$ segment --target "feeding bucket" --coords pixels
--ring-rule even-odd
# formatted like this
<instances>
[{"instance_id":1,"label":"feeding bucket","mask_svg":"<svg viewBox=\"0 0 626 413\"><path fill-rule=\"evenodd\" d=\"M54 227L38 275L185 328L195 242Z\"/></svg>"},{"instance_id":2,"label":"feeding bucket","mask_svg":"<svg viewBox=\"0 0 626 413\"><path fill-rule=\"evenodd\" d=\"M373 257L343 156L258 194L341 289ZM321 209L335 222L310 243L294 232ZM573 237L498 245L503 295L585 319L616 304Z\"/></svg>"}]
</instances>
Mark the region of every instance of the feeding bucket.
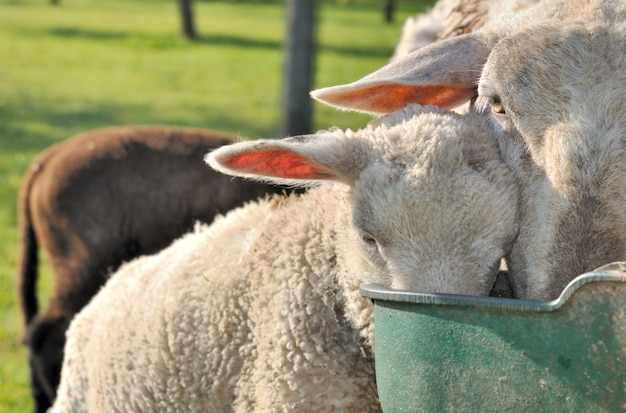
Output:
<instances>
[{"instance_id":1,"label":"feeding bucket","mask_svg":"<svg viewBox=\"0 0 626 413\"><path fill-rule=\"evenodd\" d=\"M374 284L362 285L361 294L372 299L375 307L375 361L379 396L385 413L404 412L626 412L626 263L616 263L578 277L569 284L558 299L550 302L438 294L419 294L393 290Z\"/></svg>"}]
</instances>

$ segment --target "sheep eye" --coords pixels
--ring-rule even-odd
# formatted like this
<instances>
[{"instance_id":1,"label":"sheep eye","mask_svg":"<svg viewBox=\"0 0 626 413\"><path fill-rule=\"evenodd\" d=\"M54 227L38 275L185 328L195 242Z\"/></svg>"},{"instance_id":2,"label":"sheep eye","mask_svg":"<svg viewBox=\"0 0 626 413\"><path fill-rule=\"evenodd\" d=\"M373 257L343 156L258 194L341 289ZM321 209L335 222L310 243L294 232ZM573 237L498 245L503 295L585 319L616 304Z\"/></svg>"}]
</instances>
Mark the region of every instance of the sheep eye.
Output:
<instances>
[{"instance_id":1,"label":"sheep eye","mask_svg":"<svg viewBox=\"0 0 626 413\"><path fill-rule=\"evenodd\" d=\"M381 254L380 246L378 242L374 236L370 233L365 231L361 233L361 239L366 249L377 254L377 255Z\"/></svg>"},{"instance_id":2,"label":"sheep eye","mask_svg":"<svg viewBox=\"0 0 626 413\"><path fill-rule=\"evenodd\" d=\"M497 97L492 97L489 102L490 108L493 113L504 114L506 113L505 109L499 97L495 96Z\"/></svg>"},{"instance_id":3,"label":"sheep eye","mask_svg":"<svg viewBox=\"0 0 626 413\"><path fill-rule=\"evenodd\" d=\"M363 232L361 235L361 238L364 243L369 246L373 247L377 247L377 242L373 235L367 232Z\"/></svg>"}]
</instances>

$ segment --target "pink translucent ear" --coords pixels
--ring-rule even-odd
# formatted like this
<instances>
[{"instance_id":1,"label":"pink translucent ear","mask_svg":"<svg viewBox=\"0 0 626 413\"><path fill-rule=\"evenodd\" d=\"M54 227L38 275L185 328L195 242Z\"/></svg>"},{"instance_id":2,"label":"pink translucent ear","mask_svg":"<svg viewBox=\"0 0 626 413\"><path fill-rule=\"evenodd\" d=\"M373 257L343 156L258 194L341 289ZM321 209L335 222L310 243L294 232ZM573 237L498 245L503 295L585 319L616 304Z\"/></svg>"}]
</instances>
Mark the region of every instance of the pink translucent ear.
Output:
<instances>
[{"instance_id":1,"label":"pink translucent ear","mask_svg":"<svg viewBox=\"0 0 626 413\"><path fill-rule=\"evenodd\" d=\"M311 160L304 156L286 149L267 149L240 153L219 158L219 162L225 167L232 171L237 171L241 174L246 175L250 174L268 177L274 177L287 179L310 180L328 179L332 177L331 173L317 165Z\"/></svg>"},{"instance_id":2,"label":"pink translucent ear","mask_svg":"<svg viewBox=\"0 0 626 413\"><path fill-rule=\"evenodd\" d=\"M413 103L424 105L430 104L445 108L453 108L462 104L471 99L475 93L482 68L487 59L491 49L490 42L474 33L456 37L429 45L399 59L361 79L350 84L325 88L311 92L312 97L326 104L343 109L360 111L378 115L392 112Z\"/></svg>"},{"instance_id":3,"label":"pink translucent ear","mask_svg":"<svg viewBox=\"0 0 626 413\"><path fill-rule=\"evenodd\" d=\"M204 159L212 168L225 174L279 184L307 187L323 180L331 181L352 185L369 160L369 156L366 150L368 143L358 139L347 139L341 132L321 132L311 135L305 135L282 139L262 139L250 141L244 141L220 147L207 154Z\"/></svg>"},{"instance_id":4,"label":"pink translucent ear","mask_svg":"<svg viewBox=\"0 0 626 413\"><path fill-rule=\"evenodd\" d=\"M367 85L354 85L358 87L338 87L322 89L312 92L312 97L334 107L353 110L378 115L386 114L402 108L412 103L418 103L422 105L432 104L444 108L454 108L464 103L472 98L475 92L475 86L467 87L458 87L438 85L428 86L422 86L406 85L395 83L379 84L374 83Z\"/></svg>"}]
</instances>

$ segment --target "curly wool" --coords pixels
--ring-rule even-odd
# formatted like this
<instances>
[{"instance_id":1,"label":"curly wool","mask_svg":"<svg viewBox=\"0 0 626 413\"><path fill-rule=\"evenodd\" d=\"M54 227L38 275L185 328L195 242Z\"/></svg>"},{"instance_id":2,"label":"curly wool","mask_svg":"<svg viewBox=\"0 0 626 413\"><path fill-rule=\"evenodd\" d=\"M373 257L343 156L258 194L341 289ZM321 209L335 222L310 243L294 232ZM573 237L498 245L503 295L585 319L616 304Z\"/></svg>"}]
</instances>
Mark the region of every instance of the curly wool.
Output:
<instances>
[{"instance_id":1,"label":"curly wool","mask_svg":"<svg viewBox=\"0 0 626 413\"><path fill-rule=\"evenodd\" d=\"M360 279L351 280L355 293L349 298L338 293L334 224L337 212L329 198L339 199L344 191L333 184L312 190L307 197L283 201L275 197L233 211L210 227L201 225L158 255L145 257L125 265L75 320L69 330L64 379L53 412L106 411L237 411L241 412L284 411L378 411L371 348L361 345L360 331L339 311L343 299L363 301L357 291ZM71 347L80 344L80 350Z\"/></svg>"}]
</instances>

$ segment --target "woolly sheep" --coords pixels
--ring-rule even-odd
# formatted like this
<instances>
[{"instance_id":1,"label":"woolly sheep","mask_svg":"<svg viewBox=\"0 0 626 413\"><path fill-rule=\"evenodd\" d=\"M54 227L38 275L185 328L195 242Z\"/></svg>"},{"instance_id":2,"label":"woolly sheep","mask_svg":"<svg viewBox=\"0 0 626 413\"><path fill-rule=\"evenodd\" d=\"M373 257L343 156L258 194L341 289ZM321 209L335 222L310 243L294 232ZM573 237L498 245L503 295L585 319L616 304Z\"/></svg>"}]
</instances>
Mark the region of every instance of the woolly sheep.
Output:
<instances>
[{"instance_id":1,"label":"woolly sheep","mask_svg":"<svg viewBox=\"0 0 626 413\"><path fill-rule=\"evenodd\" d=\"M201 226L157 255L141 258L122 267L87 307L74 320L69 330L61 386L52 413L87 411L356 412L379 411L372 352L372 304L357 292L362 282L374 282L415 291L488 295L501 257L506 254L516 232L516 184L479 116L465 117L435 109L410 106L356 132L335 130L280 140L249 141L221 148L208 155L209 165L228 174L288 185L322 184L297 197L266 199L233 211L210 226Z\"/></svg>"},{"instance_id":2,"label":"woolly sheep","mask_svg":"<svg viewBox=\"0 0 626 413\"><path fill-rule=\"evenodd\" d=\"M457 36L422 48L351 84L312 91L312 96L334 106L377 114L388 113L410 103L429 103L452 108L469 100L478 92L476 111L483 111L491 120L491 128L496 135L505 162L514 170L521 186L520 233L514 245L508 264L516 296L529 299L554 299L572 278L606 263L626 259L626 139L626 59L625 4L617 1L555 1L545 0L502 21L490 21L474 33Z\"/></svg>"},{"instance_id":3,"label":"woolly sheep","mask_svg":"<svg viewBox=\"0 0 626 413\"><path fill-rule=\"evenodd\" d=\"M123 126L89 131L48 148L32 163L22 183L18 208L21 237L18 276L18 299L24 320L31 378L31 387L36 412L44 412L52 404L60 378L66 330L72 318L92 297L105 282L107 276L124 262L143 254L154 253L193 228L195 220L210 223L217 212L224 212L267 193L280 193L282 188L227 177L206 167L203 157L207 150L236 141L232 135L209 130L166 126ZM39 246L46 255L55 276L53 293L47 310L39 316L36 289Z\"/></svg>"},{"instance_id":4,"label":"woolly sheep","mask_svg":"<svg viewBox=\"0 0 626 413\"><path fill-rule=\"evenodd\" d=\"M508 17L535 4L539 0L438 0L428 12L407 19L403 27L401 37L395 49L392 61L434 42L467 33L474 32L490 22L504 20Z\"/></svg>"}]
</instances>

